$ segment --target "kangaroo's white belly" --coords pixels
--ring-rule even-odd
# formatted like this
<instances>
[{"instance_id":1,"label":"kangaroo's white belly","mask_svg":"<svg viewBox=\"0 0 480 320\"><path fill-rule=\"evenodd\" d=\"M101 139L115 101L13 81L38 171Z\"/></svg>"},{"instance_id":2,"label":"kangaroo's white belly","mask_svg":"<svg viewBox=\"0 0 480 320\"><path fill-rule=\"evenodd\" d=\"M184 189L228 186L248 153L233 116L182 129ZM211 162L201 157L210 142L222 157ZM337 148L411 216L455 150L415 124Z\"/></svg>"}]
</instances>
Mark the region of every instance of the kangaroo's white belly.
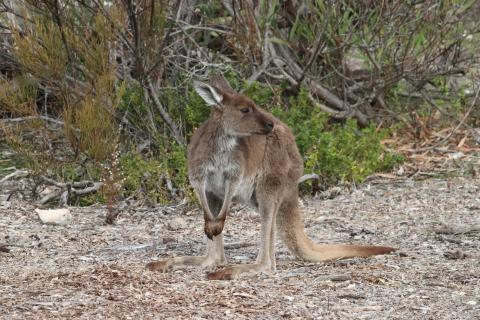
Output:
<instances>
[{"instance_id":1,"label":"kangaroo's white belly","mask_svg":"<svg viewBox=\"0 0 480 320\"><path fill-rule=\"evenodd\" d=\"M254 190L255 182L255 177L246 177L241 167L236 160L233 152L237 144L236 139L224 139L220 144L222 147L210 160L204 167L204 182L205 190L208 192L214 193L218 198L223 199L227 188L227 184L232 184L233 190L233 201L246 204L251 206L251 201Z\"/></svg>"},{"instance_id":2,"label":"kangaroo's white belly","mask_svg":"<svg viewBox=\"0 0 480 320\"><path fill-rule=\"evenodd\" d=\"M209 170L206 175L205 186L206 191L213 193L218 197L222 199L224 198L227 187L227 184L232 184L233 190L233 201L243 203L249 205L254 191L255 180L254 177L244 177L242 176L235 179L227 178L231 176L231 171L225 170L222 168L216 168L216 170Z\"/></svg>"}]
</instances>

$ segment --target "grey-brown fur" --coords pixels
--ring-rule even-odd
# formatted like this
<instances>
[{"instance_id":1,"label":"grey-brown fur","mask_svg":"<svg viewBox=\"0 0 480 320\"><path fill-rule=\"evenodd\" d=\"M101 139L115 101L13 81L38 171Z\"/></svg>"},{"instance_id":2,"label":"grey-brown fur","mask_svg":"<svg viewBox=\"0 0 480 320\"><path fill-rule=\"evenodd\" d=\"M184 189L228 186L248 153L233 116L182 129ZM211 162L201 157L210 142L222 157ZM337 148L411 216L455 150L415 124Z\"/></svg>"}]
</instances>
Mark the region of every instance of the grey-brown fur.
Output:
<instances>
[{"instance_id":1,"label":"grey-brown fur","mask_svg":"<svg viewBox=\"0 0 480 320\"><path fill-rule=\"evenodd\" d=\"M313 243L306 237L298 205L298 191L297 182L303 172L303 164L292 133L288 127L272 115L256 106L253 101L244 95L235 93L226 80L222 78L215 78L209 83L195 82L196 90L212 108L211 116L192 136L188 151L189 179L196 192L204 211L205 231L208 238L206 255L199 257L183 257L148 263L148 267L153 270L166 270L187 265L197 265L212 267L225 263L222 232L229 208L232 201L244 203L259 211L262 223L260 248L256 263L229 267L209 274L209 279L232 279L243 273L252 272L273 271L275 267L275 252L274 243L276 228L290 250L299 257L311 261L321 261L358 256L367 256L392 252L393 248L385 247L346 245L318 245Z\"/></svg>"}]
</instances>

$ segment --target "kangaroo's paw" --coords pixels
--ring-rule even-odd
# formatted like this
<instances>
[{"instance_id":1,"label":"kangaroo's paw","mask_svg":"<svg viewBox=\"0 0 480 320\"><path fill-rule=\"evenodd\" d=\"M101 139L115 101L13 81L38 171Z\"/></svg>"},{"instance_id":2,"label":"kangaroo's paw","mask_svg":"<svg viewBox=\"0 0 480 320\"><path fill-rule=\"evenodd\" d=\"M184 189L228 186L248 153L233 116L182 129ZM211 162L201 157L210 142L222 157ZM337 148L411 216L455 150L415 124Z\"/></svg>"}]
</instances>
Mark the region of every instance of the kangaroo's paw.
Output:
<instances>
[{"instance_id":1,"label":"kangaroo's paw","mask_svg":"<svg viewBox=\"0 0 480 320\"><path fill-rule=\"evenodd\" d=\"M221 219L219 220L205 220L205 222L204 231L207 237L211 240L214 239L212 238L221 234L224 228L225 219Z\"/></svg>"}]
</instances>

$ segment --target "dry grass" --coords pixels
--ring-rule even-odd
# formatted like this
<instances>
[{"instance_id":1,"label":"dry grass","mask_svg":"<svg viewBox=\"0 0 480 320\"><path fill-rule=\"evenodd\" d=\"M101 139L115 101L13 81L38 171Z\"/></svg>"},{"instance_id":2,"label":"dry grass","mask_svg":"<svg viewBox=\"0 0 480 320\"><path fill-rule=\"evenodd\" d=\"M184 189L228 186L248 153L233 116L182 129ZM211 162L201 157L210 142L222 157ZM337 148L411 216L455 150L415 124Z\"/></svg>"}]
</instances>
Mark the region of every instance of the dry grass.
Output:
<instances>
[{"instance_id":1,"label":"dry grass","mask_svg":"<svg viewBox=\"0 0 480 320\"><path fill-rule=\"evenodd\" d=\"M0 318L5 319L94 319L280 319L480 319L480 232L468 228L480 222L480 182L474 179L453 178L449 180L401 181L373 182L351 192L344 190L336 198L328 200L311 199L305 202L305 221L309 235L319 242L348 242L393 245L401 250L396 254L365 259L353 259L323 264L304 263L293 258L282 244L278 245L278 271L273 275L250 276L237 281L206 281L205 271L192 268L167 274L149 272L143 267L148 261L166 256L199 254L203 249L202 220L197 211L181 216L185 223L175 225L170 222L180 216L169 210L129 210L120 215L117 226L104 226L105 208L71 208L75 219L71 225L63 227L41 225L29 205L0 209L0 243L8 244L9 253L0 253ZM259 217L245 208L236 211L227 219L226 242L234 245L226 253L231 264L255 259ZM463 228L462 233L448 232L450 227Z\"/></svg>"}]
</instances>

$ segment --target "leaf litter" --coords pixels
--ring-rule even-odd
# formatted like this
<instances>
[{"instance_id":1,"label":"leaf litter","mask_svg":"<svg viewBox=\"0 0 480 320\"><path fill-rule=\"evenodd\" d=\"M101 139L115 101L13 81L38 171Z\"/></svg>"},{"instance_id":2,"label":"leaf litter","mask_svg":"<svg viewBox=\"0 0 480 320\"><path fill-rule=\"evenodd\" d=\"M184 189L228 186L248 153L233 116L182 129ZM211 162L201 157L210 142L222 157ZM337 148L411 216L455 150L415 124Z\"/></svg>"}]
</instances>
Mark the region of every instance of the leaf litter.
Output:
<instances>
[{"instance_id":1,"label":"leaf litter","mask_svg":"<svg viewBox=\"0 0 480 320\"><path fill-rule=\"evenodd\" d=\"M120 215L116 225L104 225L106 209L100 206L72 208L72 223L64 226L45 225L40 223L32 205L19 201L0 209L0 319L113 319L347 319L479 319L480 311L480 185L477 177L458 177L418 180L405 177L392 179L388 176L380 176L355 188L337 188L333 196L304 199L302 205L307 233L315 242L373 244L394 246L399 250L394 254L363 259L358 258L318 264L296 260L281 243L277 242L277 272L250 276L235 281L207 281L206 270L190 268L165 274L149 272L144 266L149 261L173 256L202 254L204 249L202 217L198 210L185 214L178 208L174 210L128 207ZM226 252L229 263L247 263L255 260L260 220L257 214L246 207L236 207L228 217L225 232Z\"/></svg>"}]
</instances>

